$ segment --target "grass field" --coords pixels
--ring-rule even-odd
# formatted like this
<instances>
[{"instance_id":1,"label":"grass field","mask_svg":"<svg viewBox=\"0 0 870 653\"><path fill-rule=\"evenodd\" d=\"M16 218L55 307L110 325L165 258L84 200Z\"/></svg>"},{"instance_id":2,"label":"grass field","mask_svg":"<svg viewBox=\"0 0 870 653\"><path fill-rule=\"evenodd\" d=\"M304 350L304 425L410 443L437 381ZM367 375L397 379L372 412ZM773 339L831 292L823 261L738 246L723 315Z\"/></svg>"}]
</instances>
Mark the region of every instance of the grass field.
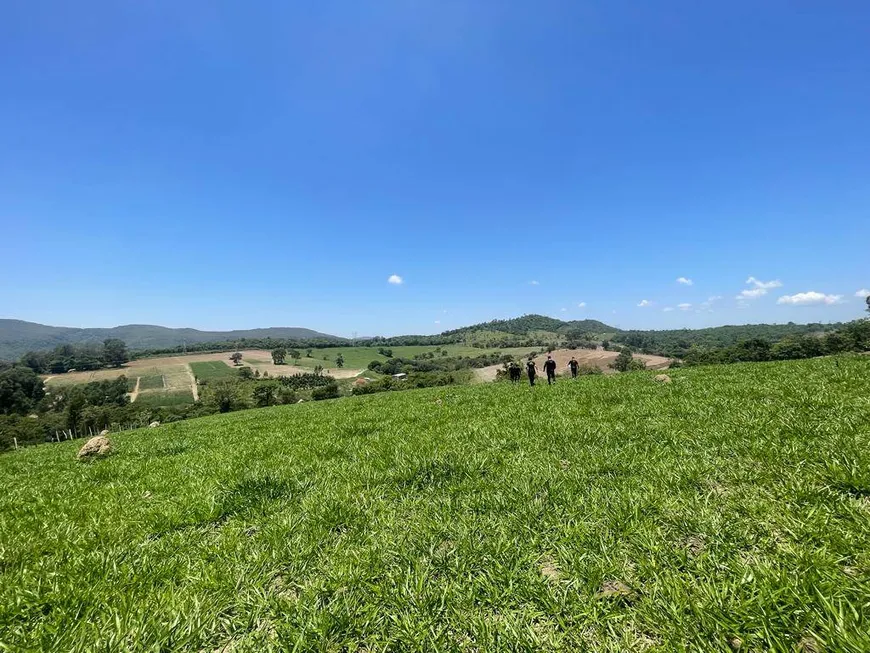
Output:
<instances>
[{"instance_id":1,"label":"grass field","mask_svg":"<svg viewBox=\"0 0 870 653\"><path fill-rule=\"evenodd\" d=\"M147 374L149 375L140 376L139 387L140 391L159 389L163 389L165 386L163 374Z\"/></svg>"},{"instance_id":2,"label":"grass field","mask_svg":"<svg viewBox=\"0 0 870 653\"><path fill-rule=\"evenodd\" d=\"M191 362L190 366L194 374L197 379L206 381L223 378L234 377L238 377L238 367L232 367L221 361L206 361L202 362Z\"/></svg>"},{"instance_id":3,"label":"grass field","mask_svg":"<svg viewBox=\"0 0 870 653\"><path fill-rule=\"evenodd\" d=\"M340 352L344 358L344 367L354 369L365 369L371 361L376 360L383 362L390 359L378 353L378 347L333 347L321 349L312 349L312 357L303 357L297 362L288 357L286 363L311 368L319 365L327 369L335 368L335 360ZM448 352L448 357L455 357L459 356L474 357L499 351L517 356L522 356L532 351L537 351L541 348L510 348L497 350L489 349L484 349L461 345L444 345L439 348ZM393 357L412 358L416 355L435 351L436 346L392 346ZM300 350L304 355L307 350Z\"/></svg>"},{"instance_id":4,"label":"grass field","mask_svg":"<svg viewBox=\"0 0 870 653\"><path fill-rule=\"evenodd\" d=\"M175 391L155 391L140 393L136 401L136 405L141 406L149 406L153 407L162 406L174 406L194 403L193 394L188 390L177 390Z\"/></svg>"},{"instance_id":5,"label":"grass field","mask_svg":"<svg viewBox=\"0 0 870 653\"><path fill-rule=\"evenodd\" d=\"M551 651L869 651L870 632L870 356L673 370L671 385L653 383L651 372L592 377L535 388L498 384L407 391L214 416L116 436L114 456L89 464L75 462L79 441L34 447L0 456L0 648L7 650L91 650Z\"/></svg>"}]
</instances>

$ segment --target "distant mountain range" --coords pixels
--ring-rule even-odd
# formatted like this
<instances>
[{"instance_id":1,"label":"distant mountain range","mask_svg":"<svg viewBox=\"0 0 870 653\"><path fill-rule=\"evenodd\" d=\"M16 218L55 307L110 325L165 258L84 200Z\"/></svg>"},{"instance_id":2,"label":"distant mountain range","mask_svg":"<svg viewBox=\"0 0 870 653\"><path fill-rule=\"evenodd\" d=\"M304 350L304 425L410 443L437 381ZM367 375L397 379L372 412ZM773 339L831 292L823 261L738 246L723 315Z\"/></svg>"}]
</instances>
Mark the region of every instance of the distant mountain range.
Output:
<instances>
[{"instance_id":1,"label":"distant mountain range","mask_svg":"<svg viewBox=\"0 0 870 653\"><path fill-rule=\"evenodd\" d=\"M173 347L188 344L218 341L261 338L288 339L325 339L343 343L343 338L300 327L280 327L225 331L204 331L188 328L170 328L152 325L127 325L110 328L83 328L57 327L11 319L0 319L0 359L10 360L18 358L27 351L51 349L62 344L100 343L107 338L117 338L123 340L130 349L156 349Z\"/></svg>"},{"instance_id":2,"label":"distant mountain range","mask_svg":"<svg viewBox=\"0 0 870 653\"><path fill-rule=\"evenodd\" d=\"M529 314L516 318L486 322L455 329L433 336L395 336L378 342L394 345L432 345L459 342L490 348L526 346L530 343L554 343L588 339L596 341L610 340L617 344L628 345L640 352L682 357L691 346L710 347L726 347L751 338L760 338L775 342L786 336L818 334L839 328L840 324L776 324L735 325L705 328L654 331L622 330L596 320L565 321L543 315ZM111 328L80 328L56 327L12 319L0 319L0 360L16 360L29 351L49 350L59 345L99 343L108 338L122 339L131 350L158 350L216 342L223 346L243 340L269 339L291 341L321 340L343 345L351 343L348 339L299 327L280 327L226 331L203 331L187 328L176 329L151 325L128 325Z\"/></svg>"}]
</instances>

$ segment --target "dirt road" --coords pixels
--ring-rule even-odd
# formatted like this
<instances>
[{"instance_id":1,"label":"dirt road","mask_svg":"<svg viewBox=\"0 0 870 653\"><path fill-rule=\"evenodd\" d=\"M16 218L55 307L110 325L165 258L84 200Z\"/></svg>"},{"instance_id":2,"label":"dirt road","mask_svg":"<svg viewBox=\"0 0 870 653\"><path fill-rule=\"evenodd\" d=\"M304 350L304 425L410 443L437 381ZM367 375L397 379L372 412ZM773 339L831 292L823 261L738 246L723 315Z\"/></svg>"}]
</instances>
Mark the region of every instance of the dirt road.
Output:
<instances>
[{"instance_id":1,"label":"dirt road","mask_svg":"<svg viewBox=\"0 0 870 653\"><path fill-rule=\"evenodd\" d=\"M129 394L130 403L135 402L138 397L140 388L140 377L136 377L136 384L133 390Z\"/></svg>"},{"instance_id":2,"label":"dirt road","mask_svg":"<svg viewBox=\"0 0 870 653\"><path fill-rule=\"evenodd\" d=\"M185 369L189 377L191 390L194 401L199 401L198 389L198 385L196 381L196 378L189 364L185 364Z\"/></svg>"}]
</instances>

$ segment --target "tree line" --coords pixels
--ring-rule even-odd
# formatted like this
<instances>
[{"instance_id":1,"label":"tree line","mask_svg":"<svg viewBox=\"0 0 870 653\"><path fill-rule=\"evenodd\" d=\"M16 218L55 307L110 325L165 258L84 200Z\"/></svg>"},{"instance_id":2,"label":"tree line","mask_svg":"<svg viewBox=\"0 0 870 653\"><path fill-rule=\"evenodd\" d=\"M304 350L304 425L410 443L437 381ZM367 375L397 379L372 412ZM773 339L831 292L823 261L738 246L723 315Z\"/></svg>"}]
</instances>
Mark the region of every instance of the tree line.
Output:
<instances>
[{"instance_id":1,"label":"tree line","mask_svg":"<svg viewBox=\"0 0 870 653\"><path fill-rule=\"evenodd\" d=\"M759 339L775 342L785 337L825 333L842 328L842 324L823 324L819 323L803 324L788 323L781 325L770 324L734 325L691 330L687 329L654 331L632 330L614 333L612 337L613 342L628 346L641 353L676 358L685 358L692 348L715 349L732 347L743 341Z\"/></svg>"},{"instance_id":2,"label":"tree line","mask_svg":"<svg viewBox=\"0 0 870 653\"><path fill-rule=\"evenodd\" d=\"M709 347L691 346L682 358L685 365L724 364L742 362L757 362L811 358L821 356L870 350L870 320L865 319L845 324L837 330L820 335L802 334L788 335L775 342L759 337L746 339L728 347Z\"/></svg>"},{"instance_id":3,"label":"tree line","mask_svg":"<svg viewBox=\"0 0 870 653\"><path fill-rule=\"evenodd\" d=\"M109 367L119 367L129 361L130 357L125 342L119 339L110 338L105 340L100 344L93 343L78 345L66 344L60 345L51 350L43 351L31 351L26 353L20 358L19 363L39 374L61 374L72 370L85 371L94 370Z\"/></svg>"}]
</instances>

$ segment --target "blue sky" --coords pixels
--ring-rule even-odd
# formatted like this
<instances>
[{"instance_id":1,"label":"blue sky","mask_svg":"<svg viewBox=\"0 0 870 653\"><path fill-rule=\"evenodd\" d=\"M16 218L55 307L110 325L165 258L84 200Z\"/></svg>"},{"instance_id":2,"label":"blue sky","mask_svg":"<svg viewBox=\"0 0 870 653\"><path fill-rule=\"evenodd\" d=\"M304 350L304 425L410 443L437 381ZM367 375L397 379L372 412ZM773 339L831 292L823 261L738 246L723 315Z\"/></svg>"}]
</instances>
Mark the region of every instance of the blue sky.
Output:
<instances>
[{"instance_id":1,"label":"blue sky","mask_svg":"<svg viewBox=\"0 0 870 653\"><path fill-rule=\"evenodd\" d=\"M430 333L483 320L535 312L571 319L594 318L626 328L696 327L730 323L849 320L863 313L857 290L870 288L870 38L870 4L865 1L655 2L381 0L377 2L62 2L0 2L0 315L72 327L146 323L218 329L300 325L340 334Z\"/></svg>"}]
</instances>

